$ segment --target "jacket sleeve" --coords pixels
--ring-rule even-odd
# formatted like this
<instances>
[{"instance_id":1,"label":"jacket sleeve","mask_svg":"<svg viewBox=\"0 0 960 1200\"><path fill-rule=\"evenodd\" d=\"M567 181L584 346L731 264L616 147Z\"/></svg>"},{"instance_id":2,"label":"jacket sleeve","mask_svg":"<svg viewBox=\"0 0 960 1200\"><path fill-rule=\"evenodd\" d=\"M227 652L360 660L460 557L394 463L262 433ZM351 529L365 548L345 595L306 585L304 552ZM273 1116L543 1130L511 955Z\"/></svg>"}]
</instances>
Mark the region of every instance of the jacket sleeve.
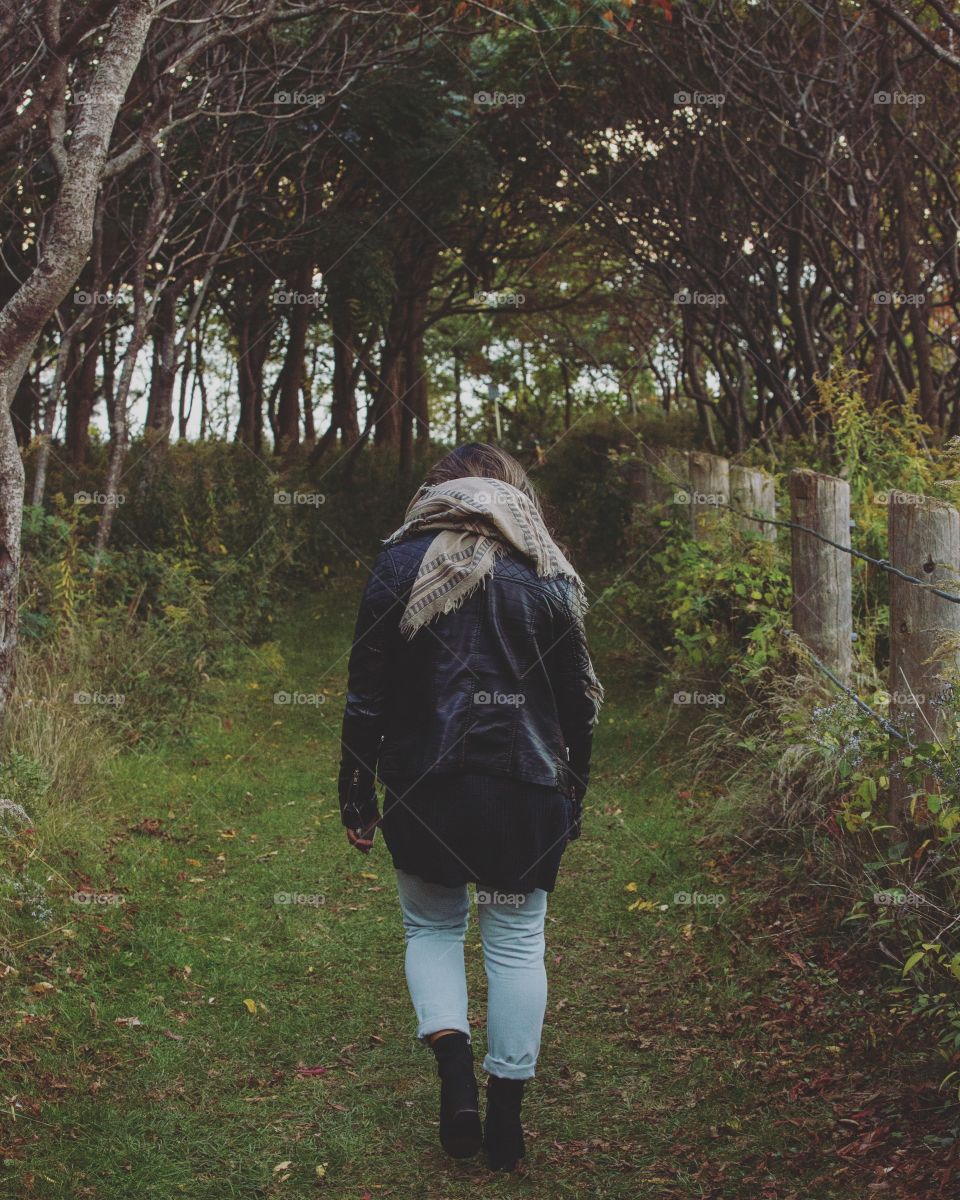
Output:
<instances>
[{"instance_id":1,"label":"jacket sleeve","mask_svg":"<svg viewBox=\"0 0 960 1200\"><path fill-rule=\"evenodd\" d=\"M587 646L584 623L583 605L573 583L561 577L559 589L554 593L558 600L551 648L545 657L548 674L556 699L562 733L567 747L571 797L574 801L576 815L588 786L594 727L597 721L603 690L595 675ZM576 817L577 832L574 836L579 834L579 818Z\"/></svg>"},{"instance_id":2,"label":"jacket sleeve","mask_svg":"<svg viewBox=\"0 0 960 1200\"><path fill-rule=\"evenodd\" d=\"M342 825L354 828L369 824L377 814L375 783L377 762L382 739L386 692L386 649L389 637L398 625L403 606L396 569L389 551L385 550L378 555L361 599L349 661L347 694L341 734L341 751L338 787Z\"/></svg>"}]
</instances>

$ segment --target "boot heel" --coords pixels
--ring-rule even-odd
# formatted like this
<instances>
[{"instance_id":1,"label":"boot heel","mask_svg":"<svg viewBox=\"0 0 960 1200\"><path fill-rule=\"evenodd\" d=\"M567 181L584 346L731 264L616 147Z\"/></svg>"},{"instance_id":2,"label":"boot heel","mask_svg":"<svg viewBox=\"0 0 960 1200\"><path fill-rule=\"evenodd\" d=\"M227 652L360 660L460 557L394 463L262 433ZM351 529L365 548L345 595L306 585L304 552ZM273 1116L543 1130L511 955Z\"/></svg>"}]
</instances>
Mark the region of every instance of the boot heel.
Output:
<instances>
[{"instance_id":1,"label":"boot heel","mask_svg":"<svg viewBox=\"0 0 960 1200\"><path fill-rule=\"evenodd\" d=\"M453 1116L441 1136L441 1143L446 1153L455 1158L468 1158L478 1153L482 1143L482 1127L478 1110L462 1109Z\"/></svg>"},{"instance_id":2,"label":"boot heel","mask_svg":"<svg viewBox=\"0 0 960 1200\"><path fill-rule=\"evenodd\" d=\"M525 1146L520 1115L525 1080L511 1080L489 1075L487 1083L487 1106L483 1142L489 1168L495 1171L515 1171L520 1161L525 1155Z\"/></svg>"},{"instance_id":3,"label":"boot heel","mask_svg":"<svg viewBox=\"0 0 960 1200\"><path fill-rule=\"evenodd\" d=\"M477 1154L482 1144L482 1128L479 1113L479 1100L472 1051L467 1035L456 1031L437 1039L433 1044L441 1084L439 1134L441 1146L451 1157L465 1158Z\"/></svg>"}]
</instances>

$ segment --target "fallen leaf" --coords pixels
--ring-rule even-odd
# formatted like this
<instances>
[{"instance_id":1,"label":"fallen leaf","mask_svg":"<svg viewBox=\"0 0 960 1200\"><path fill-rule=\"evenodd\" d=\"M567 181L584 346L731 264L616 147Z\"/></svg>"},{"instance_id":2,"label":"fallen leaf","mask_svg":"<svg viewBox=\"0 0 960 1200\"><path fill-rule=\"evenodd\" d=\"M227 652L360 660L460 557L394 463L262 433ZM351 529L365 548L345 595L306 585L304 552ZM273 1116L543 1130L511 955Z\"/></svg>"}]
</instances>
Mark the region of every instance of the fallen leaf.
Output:
<instances>
[{"instance_id":1,"label":"fallen leaf","mask_svg":"<svg viewBox=\"0 0 960 1200\"><path fill-rule=\"evenodd\" d=\"M164 836L163 829L163 821L158 818L144 818L138 825L131 827L131 832L140 833L154 837L160 837Z\"/></svg>"}]
</instances>

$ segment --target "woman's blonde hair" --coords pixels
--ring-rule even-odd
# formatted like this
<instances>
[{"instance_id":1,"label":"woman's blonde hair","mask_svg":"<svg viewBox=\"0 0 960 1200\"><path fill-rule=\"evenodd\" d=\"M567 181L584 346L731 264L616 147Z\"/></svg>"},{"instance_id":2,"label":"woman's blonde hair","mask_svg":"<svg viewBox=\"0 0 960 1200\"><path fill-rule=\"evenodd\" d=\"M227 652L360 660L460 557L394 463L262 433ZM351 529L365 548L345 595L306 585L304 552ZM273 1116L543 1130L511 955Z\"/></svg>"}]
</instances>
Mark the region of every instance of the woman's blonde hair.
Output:
<instances>
[{"instance_id":1,"label":"woman's blonde hair","mask_svg":"<svg viewBox=\"0 0 960 1200\"><path fill-rule=\"evenodd\" d=\"M452 480L467 477L493 478L506 482L525 494L543 516L540 500L524 468L512 455L500 448L490 444L473 442L464 444L447 454L430 469L425 478L423 486L432 486Z\"/></svg>"}]
</instances>

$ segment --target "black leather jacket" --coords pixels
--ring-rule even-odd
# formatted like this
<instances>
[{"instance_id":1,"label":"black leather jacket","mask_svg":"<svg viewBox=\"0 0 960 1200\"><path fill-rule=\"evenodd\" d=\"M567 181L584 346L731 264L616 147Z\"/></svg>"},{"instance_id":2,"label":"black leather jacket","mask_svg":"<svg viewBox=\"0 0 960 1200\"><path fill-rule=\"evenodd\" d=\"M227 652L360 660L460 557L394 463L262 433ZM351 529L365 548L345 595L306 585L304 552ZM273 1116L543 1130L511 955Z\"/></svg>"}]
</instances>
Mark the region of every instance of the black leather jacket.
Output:
<instances>
[{"instance_id":1,"label":"black leather jacket","mask_svg":"<svg viewBox=\"0 0 960 1200\"><path fill-rule=\"evenodd\" d=\"M436 617L408 640L399 632L399 621L423 556L435 535L429 532L410 537L380 551L361 601L349 663L349 679L342 730L339 795L343 825L366 825L376 814L375 778L388 784L436 773L480 772L561 788L579 807L587 787L597 707L587 688L593 677L576 590L567 578L539 578L530 562L509 548L497 558L493 572L454 610Z\"/></svg>"}]
</instances>

